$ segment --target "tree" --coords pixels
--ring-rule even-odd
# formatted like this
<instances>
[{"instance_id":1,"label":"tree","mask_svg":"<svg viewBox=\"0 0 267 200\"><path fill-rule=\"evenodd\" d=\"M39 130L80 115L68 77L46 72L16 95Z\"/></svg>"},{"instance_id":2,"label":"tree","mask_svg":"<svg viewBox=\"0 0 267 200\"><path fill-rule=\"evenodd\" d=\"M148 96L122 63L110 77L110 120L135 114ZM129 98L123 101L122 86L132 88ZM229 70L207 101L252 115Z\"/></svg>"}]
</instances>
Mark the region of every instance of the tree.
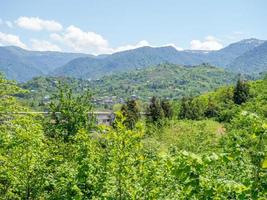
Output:
<instances>
[{"instance_id":1,"label":"tree","mask_svg":"<svg viewBox=\"0 0 267 200\"><path fill-rule=\"evenodd\" d=\"M151 99L150 103L147 109L147 113L148 119L149 121L155 124L159 123L164 117L164 112L162 108L161 103L159 99L157 97L153 96Z\"/></svg>"},{"instance_id":2,"label":"tree","mask_svg":"<svg viewBox=\"0 0 267 200\"><path fill-rule=\"evenodd\" d=\"M197 120L202 118L203 116L203 114L200 103L201 103L199 99L190 97L188 98L182 98L181 103L180 109L179 116L181 119L188 119Z\"/></svg>"},{"instance_id":3,"label":"tree","mask_svg":"<svg viewBox=\"0 0 267 200\"><path fill-rule=\"evenodd\" d=\"M235 104L241 105L241 104L246 102L248 100L249 96L249 86L246 82L239 79L237 82L237 83L234 89L233 100Z\"/></svg>"},{"instance_id":4,"label":"tree","mask_svg":"<svg viewBox=\"0 0 267 200\"><path fill-rule=\"evenodd\" d=\"M0 124L0 139L1 143L0 148L0 186L0 199L35 199L41 196L44 185L44 178L46 149L43 141L44 137L41 123L34 119L34 117L30 115L23 115L19 116L15 116L6 123Z\"/></svg>"},{"instance_id":5,"label":"tree","mask_svg":"<svg viewBox=\"0 0 267 200\"><path fill-rule=\"evenodd\" d=\"M79 95L74 95L71 88L66 85L59 84L58 89L58 93L54 94L51 102L49 108L50 115L48 120L46 123L46 130L48 135L52 137L60 137L67 141L70 137L75 135L81 128L85 129L89 131L94 126L95 120L92 112L91 95L88 91L84 92Z\"/></svg>"},{"instance_id":6,"label":"tree","mask_svg":"<svg viewBox=\"0 0 267 200\"><path fill-rule=\"evenodd\" d=\"M0 74L0 199L35 199L40 196L44 185L44 163L46 152L45 150L43 130L40 122L34 115L26 114L19 114L15 113L29 110L20 105L15 96L24 92L21 88L19 88L15 82L7 80Z\"/></svg>"},{"instance_id":7,"label":"tree","mask_svg":"<svg viewBox=\"0 0 267 200\"><path fill-rule=\"evenodd\" d=\"M261 199L260 197L266 196L266 181L267 175L266 171L267 167L267 147L266 149L267 143L267 128L266 119L262 118L256 114L245 111L243 111L234 118L228 126L229 131L227 135L222 140L222 146L224 149L224 151L231 159L229 163L225 170L231 170L230 174L244 183L248 187L248 191L251 198L249 199ZM238 171L235 169L238 165ZM241 173L242 170L245 173Z\"/></svg>"},{"instance_id":8,"label":"tree","mask_svg":"<svg viewBox=\"0 0 267 200\"><path fill-rule=\"evenodd\" d=\"M173 117L173 113L172 106L170 102L171 101L166 100L162 100L164 101L161 101L161 105L164 115L165 118L171 119Z\"/></svg>"},{"instance_id":9,"label":"tree","mask_svg":"<svg viewBox=\"0 0 267 200\"><path fill-rule=\"evenodd\" d=\"M123 115L126 119L125 118L124 124L127 128L132 129L136 126L135 125L140 118L140 111L137 104L136 100L132 99L130 100L129 100L122 106L121 111Z\"/></svg>"},{"instance_id":10,"label":"tree","mask_svg":"<svg viewBox=\"0 0 267 200\"><path fill-rule=\"evenodd\" d=\"M219 112L219 107L214 103L213 99L209 98L211 99L208 99L208 102L206 110L204 111L204 115L209 118L216 117L218 116Z\"/></svg>"}]
</instances>

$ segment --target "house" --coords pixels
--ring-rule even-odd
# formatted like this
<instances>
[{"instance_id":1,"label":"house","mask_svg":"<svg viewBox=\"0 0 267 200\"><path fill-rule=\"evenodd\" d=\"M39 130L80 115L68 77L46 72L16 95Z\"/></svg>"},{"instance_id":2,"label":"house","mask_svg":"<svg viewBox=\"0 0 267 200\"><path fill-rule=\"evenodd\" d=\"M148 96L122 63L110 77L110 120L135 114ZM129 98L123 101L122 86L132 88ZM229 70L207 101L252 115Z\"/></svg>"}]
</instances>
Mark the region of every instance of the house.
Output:
<instances>
[{"instance_id":1,"label":"house","mask_svg":"<svg viewBox=\"0 0 267 200\"><path fill-rule=\"evenodd\" d=\"M104 112L96 111L98 112L93 112L94 117L95 116L97 123L97 124L101 125L99 124L110 126L114 120L115 118L115 116L113 112L106 112L102 111Z\"/></svg>"}]
</instances>

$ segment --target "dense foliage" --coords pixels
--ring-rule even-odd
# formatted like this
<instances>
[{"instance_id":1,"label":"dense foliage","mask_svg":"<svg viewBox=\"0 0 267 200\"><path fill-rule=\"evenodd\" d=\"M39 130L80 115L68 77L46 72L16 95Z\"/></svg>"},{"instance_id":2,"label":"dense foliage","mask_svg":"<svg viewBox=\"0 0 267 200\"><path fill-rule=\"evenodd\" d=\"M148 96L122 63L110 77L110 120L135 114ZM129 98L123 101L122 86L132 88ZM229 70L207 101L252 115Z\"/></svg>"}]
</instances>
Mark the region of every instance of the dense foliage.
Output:
<instances>
[{"instance_id":1,"label":"dense foliage","mask_svg":"<svg viewBox=\"0 0 267 200\"><path fill-rule=\"evenodd\" d=\"M233 96L234 103L241 105L241 104L246 102L248 100L249 96L249 86L245 81L241 81L240 78L237 82L237 83L234 89Z\"/></svg>"},{"instance_id":2,"label":"dense foliage","mask_svg":"<svg viewBox=\"0 0 267 200\"><path fill-rule=\"evenodd\" d=\"M125 117L124 124L127 128L132 129L133 129L140 118L140 109L137 104L137 102L133 99L129 99L121 108L121 112L124 117Z\"/></svg>"},{"instance_id":3,"label":"dense foliage","mask_svg":"<svg viewBox=\"0 0 267 200\"><path fill-rule=\"evenodd\" d=\"M206 93L202 95L192 98L184 98L180 103L179 115L181 119L199 119L212 118L218 121L223 122L230 122L234 115L242 110L253 112L258 114L263 117L267 117L266 96L267 98L267 80L266 78L262 80L246 82L238 80L236 86L227 87L223 87L218 89L213 92Z\"/></svg>"},{"instance_id":4,"label":"dense foliage","mask_svg":"<svg viewBox=\"0 0 267 200\"><path fill-rule=\"evenodd\" d=\"M21 106L14 96L23 91L13 82L8 81L0 76L0 110L1 114L0 133L0 199L204 199L267 199L267 145L267 121L263 106L266 108L267 88L266 79L250 83L250 99L241 105L233 104L233 88L229 87L222 88L212 93L205 94L196 98L204 105L203 114L208 105L212 108L208 101L213 101L218 108L218 113L230 112L231 117L229 123L221 124L212 120L204 120L200 121L172 119L160 129L152 123L146 124L140 119L131 130L125 126L126 117L118 112L113 127L98 126L100 127L87 126L84 120L83 112L79 115L80 108L86 108L83 100L86 95L72 96L71 90L67 89L64 95L60 89L57 98L51 100L53 112L63 112L65 117L60 119L58 123L50 120L44 120L44 117L32 114L19 114L14 112L28 109ZM62 133L67 129L72 139L65 140L64 134L54 138L55 129L47 129L46 126L56 126L56 132ZM72 111L78 118L78 126L72 129L74 121L69 114ZM163 107L159 100L155 99L151 103ZM237 107L233 115L230 111Z\"/></svg>"},{"instance_id":5,"label":"dense foliage","mask_svg":"<svg viewBox=\"0 0 267 200\"><path fill-rule=\"evenodd\" d=\"M51 137L62 137L66 140L68 140L74 135L82 128L86 130L90 130L94 124L94 117L92 112L91 97L89 91L85 91L79 95L74 96L72 89L65 85L60 83L58 89L58 93L54 94L52 98L52 102L49 103L49 113L47 117L48 122L45 127L47 132L49 133Z\"/></svg>"},{"instance_id":6,"label":"dense foliage","mask_svg":"<svg viewBox=\"0 0 267 200\"><path fill-rule=\"evenodd\" d=\"M92 94L98 109L104 106L108 106L110 109L110 104L118 103L122 103L132 96L139 99L143 102L148 102L154 95L163 98L176 99L185 96L193 96L198 95L204 92L211 91L221 86L233 83L235 78L235 75L218 68L205 64L193 67L185 67L177 65L165 64L156 66L145 69L140 69L130 72L116 74L104 77L101 79L88 81L71 78L63 78L43 77L35 78L20 86L30 91L28 94L23 96L24 100L29 103L31 107L42 109L46 106L47 100L56 90L56 86L58 82L64 82L68 84L75 93L79 93L88 88L92 91Z\"/></svg>"}]
</instances>

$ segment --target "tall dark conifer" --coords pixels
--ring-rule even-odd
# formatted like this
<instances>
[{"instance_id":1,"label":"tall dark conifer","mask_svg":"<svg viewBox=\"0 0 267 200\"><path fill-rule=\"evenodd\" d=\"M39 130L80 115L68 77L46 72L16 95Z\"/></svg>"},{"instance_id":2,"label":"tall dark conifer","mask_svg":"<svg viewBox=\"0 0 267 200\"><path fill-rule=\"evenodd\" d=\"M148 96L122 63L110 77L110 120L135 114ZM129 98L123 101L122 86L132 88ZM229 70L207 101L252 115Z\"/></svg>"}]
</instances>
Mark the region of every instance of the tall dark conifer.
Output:
<instances>
[{"instance_id":1,"label":"tall dark conifer","mask_svg":"<svg viewBox=\"0 0 267 200\"><path fill-rule=\"evenodd\" d=\"M121 110L124 117L126 118L124 123L127 128L132 129L136 126L135 125L140 118L140 111L137 104L136 100L132 99L130 100L129 100L122 106Z\"/></svg>"},{"instance_id":2,"label":"tall dark conifer","mask_svg":"<svg viewBox=\"0 0 267 200\"><path fill-rule=\"evenodd\" d=\"M164 112L161 105L160 101L157 97L153 96L151 99L150 103L147 110L148 120L153 123L157 123L158 122L162 119L164 118Z\"/></svg>"},{"instance_id":3,"label":"tall dark conifer","mask_svg":"<svg viewBox=\"0 0 267 200\"><path fill-rule=\"evenodd\" d=\"M237 83L234 89L233 100L235 104L241 105L241 104L246 102L248 100L249 96L249 86L246 82L239 79L237 82Z\"/></svg>"}]
</instances>

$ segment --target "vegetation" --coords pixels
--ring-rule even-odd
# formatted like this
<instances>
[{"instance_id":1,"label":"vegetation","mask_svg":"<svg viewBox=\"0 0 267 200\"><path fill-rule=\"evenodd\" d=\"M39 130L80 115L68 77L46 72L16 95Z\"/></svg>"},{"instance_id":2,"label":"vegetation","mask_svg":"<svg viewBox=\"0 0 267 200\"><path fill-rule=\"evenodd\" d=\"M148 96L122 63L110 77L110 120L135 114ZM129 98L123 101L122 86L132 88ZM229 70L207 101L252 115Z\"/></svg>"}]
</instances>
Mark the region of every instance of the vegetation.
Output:
<instances>
[{"instance_id":1,"label":"vegetation","mask_svg":"<svg viewBox=\"0 0 267 200\"><path fill-rule=\"evenodd\" d=\"M235 88L234 89L233 97L234 103L239 104L239 105L246 102L248 100L249 96L249 87L247 83L243 81L242 81L239 79L237 83Z\"/></svg>"},{"instance_id":2,"label":"vegetation","mask_svg":"<svg viewBox=\"0 0 267 200\"><path fill-rule=\"evenodd\" d=\"M185 67L177 65L166 64L156 66L145 69L140 69L130 72L116 74L104 77L101 79L88 81L71 78L64 78L42 77L36 78L21 85L21 87L30 91L27 95L23 95L23 100L36 109L42 110L47 107L47 103L52 94L56 92L56 87L59 82L63 82L69 85L75 94L79 94L85 89L90 89L94 100L94 103L98 109L111 108L111 105L118 103L122 103L132 96L139 99L144 103L147 103L153 96L157 96L163 99L179 99L185 96L195 96L208 91L211 91L223 85L234 83L235 75L218 68L205 64L193 67ZM145 106L144 104L143 109L144 111Z\"/></svg>"},{"instance_id":3,"label":"vegetation","mask_svg":"<svg viewBox=\"0 0 267 200\"><path fill-rule=\"evenodd\" d=\"M149 107L152 121L132 118L132 114L137 112L137 106L135 101L127 101L122 113L118 112L113 127L96 126L93 120L86 121L85 112L91 111L92 107L87 92L74 95L70 88L61 87L49 104L52 115L47 117L31 114L17 114L13 112L31 110L16 100L24 91L13 82L5 80L1 75L0 80L0 110L1 114L0 133L0 199L267 199L267 122L266 117L267 79L249 82L249 99L240 105L234 103L234 87L224 87L212 92L188 99L184 99L173 107L173 113L179 113L168 119L171 103L153 97ZM196 120L190 119L192 113L185 109L199 109ZM153 120L163 119L169 121L160 127ZM129 128L127 120L135 119ZM190 113L185 115L180 113Z\"/></svg>"},{"instance_id":4,"label":"vegetation","mask_svg":"<svg viewBox=\"0 0 267 200\"><path fill-rule=\"evenodd\" d=\"M186 99L185 97L180 103L180 108L179 115L180 119L199 119L212 118L218 121L223 122L230 122L233 117L242 110L250 111L250 112L258 114L263 117L267 117L266 107L267 85L266 79L262 80L247 82L238 81L235 87L223 87L218 89L213 92L206 93L202 95L192 98Z\"/></svg>"},{"instance_id":5,"label":"vegetation","mask_svg":"<svg viewBox=\"0 0 267 200\"><path fill-rule=\"evenodd\" d=\"M123 116L125 117L124 124L127 128L132 129L133 129L140 118L140 107L139 109L137 103L134 99L130 99L132 100L129 100L122 106L121 111Z\"/></svg>"},{"instance_id":6,"label":"vegetation","mask_svg":"<svg viewBox=\"0 0 267 200\"><path fill-rule=\"evenodd\" d=\"M49 103L49 115L47 118L48 121L46 126L45 126L47 133L52 134L50 137L61 137L65 140L69 140L73 136L82 128L86 130L90 130L94 124L94 117L92 112L91 97L89 91L86 91L81 94L77 96L74 96L72 90L66 85L59 84L58 91L59 92L52 97L52 102Z\"/></svg>"}]
</instances>

